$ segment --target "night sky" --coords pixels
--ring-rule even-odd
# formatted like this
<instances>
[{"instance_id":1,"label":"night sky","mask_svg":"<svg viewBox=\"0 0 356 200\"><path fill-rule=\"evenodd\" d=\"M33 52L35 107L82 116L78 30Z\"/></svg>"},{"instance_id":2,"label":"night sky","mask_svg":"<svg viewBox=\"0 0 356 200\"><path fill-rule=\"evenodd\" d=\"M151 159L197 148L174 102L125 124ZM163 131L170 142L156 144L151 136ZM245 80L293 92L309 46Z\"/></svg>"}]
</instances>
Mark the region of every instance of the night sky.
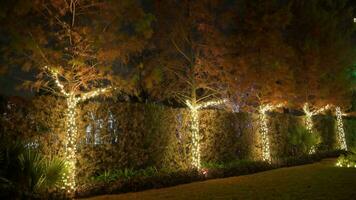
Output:
<instances>
[{"instance_id":1,"label":"night sky","mask_svg":"<svg viewBox=\"0 0 356 200\"><path fill-rule=\"evenodd\" d=\"M19 96L28 97L33 95L34 94L30 91L21 89L16 86L20 85L23 81L24 80L29 80L33 79L34 74L30 72L26 72L22 71L19 67L14 67L10 69L6 75L0 77L1 92L3 95L10 96Z\"/></svg>"}]
</instances>

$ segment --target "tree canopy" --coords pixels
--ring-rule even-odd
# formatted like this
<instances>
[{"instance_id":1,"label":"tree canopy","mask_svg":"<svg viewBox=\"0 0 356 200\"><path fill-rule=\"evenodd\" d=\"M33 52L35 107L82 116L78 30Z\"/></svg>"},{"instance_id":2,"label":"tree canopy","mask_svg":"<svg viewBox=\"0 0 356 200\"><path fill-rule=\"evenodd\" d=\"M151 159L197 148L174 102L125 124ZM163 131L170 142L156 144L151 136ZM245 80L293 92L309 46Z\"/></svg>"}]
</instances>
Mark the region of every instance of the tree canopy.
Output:
<instances>
[{"instance_id":1,"label":"tree canopy","mask_svg":"<svg viewBox=\"0 0 356 200\"><path fill-rule=\"evenodd\" d=\"M177 105L194 96L199 101L220 98L229 99L237 111L252 110L263 104L274 104L283 103L291 107L300 109L306 101L317 108L329 104L341 105L346 109L350 108L354 83L355 25L353 21L354 10L350 0L290 0L286 1L270 0L266 1L258 0L220 1L214 0L192 1L180 1L140 0L130 1L80 0L18 1L3 1L0 10L0 54L0 73L4 74L10 67L19 66L25 71L31 70L35 76L35 82L25 81L25 86L50 90L54 83L47 78L49 74L43 67L50 66L59 73L61 81L70 80L64 87L70 87L80 93L99 87L112 85L142 101L164 102Z\"/></svg>"}]
</instances>

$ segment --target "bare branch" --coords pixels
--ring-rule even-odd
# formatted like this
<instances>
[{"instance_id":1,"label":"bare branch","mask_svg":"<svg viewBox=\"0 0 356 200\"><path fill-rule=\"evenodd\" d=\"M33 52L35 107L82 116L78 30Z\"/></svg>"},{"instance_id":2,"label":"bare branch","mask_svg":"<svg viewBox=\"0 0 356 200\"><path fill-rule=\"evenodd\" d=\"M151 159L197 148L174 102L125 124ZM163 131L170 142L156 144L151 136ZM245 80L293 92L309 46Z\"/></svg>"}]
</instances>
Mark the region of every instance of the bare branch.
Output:
<instances>
[{"instance_id":1,"label":"bare branch","mask_svg":"<svg viewBox=\"0 0 356 200\"><path fill-rule=\"evenodd\" d=\"M189 63L192 63L192 60L181 50L173 39L171 39L171 40L177 51L183 55L183 57L187 59Z\"/></svg>"}]
</instances>

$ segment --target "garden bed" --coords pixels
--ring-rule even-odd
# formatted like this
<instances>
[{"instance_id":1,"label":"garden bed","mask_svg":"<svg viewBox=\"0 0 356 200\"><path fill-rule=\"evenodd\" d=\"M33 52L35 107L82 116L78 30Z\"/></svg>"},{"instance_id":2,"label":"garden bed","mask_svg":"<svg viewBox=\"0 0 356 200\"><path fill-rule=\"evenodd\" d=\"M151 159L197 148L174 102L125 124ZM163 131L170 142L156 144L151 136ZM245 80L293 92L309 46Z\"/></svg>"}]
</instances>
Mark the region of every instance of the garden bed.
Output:
<instances>
[{"instance_id":1,"label":"garden bed","mask_svg":"<svg viewBox=\"0 0 356 200\"><path fill-rule=\"evenodd\" d=\"M116 194L130 192L135 192L150 189L168 187L182 184L211 179L229 177L250 174L283 167L302 165L317 162L325 158L336 158L344 151L330 151L310 155L306 155L298 157L290 157L282 159L273 164L270 164L266 162L241 160L225 163L206 163L204 168L199 172L196 170L188 170L171 172L157 171L146 176L135 176L114 180L107 179L107 181L103 180L99 181L94 181L90 184L84 185L78 188L76 195L78 198L106 194Z\"/></svg>"}]
</instances>

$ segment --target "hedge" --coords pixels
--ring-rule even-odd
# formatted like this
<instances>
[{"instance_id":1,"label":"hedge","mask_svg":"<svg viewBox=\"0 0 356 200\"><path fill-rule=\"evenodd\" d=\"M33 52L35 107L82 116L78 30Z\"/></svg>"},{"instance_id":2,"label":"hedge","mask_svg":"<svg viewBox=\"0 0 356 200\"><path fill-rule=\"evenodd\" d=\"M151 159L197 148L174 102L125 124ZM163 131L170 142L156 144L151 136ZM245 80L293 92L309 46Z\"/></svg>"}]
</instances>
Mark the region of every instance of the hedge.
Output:
<instances>
[{"instance_id":1,"label":"hedge","mask_svg":"<svg viewBox=\"0 0 356 200\"><path fill-rule=\"evenodd\" d=\"M153 104L145 104L109 101L93 101L82 103L78 108L77 122L78 126L77 180L78 184L84 184L89 182L90 178L106 170L131 168L136 169L141 169L152 166L158 169L185 170L191 170L191 137L189 129L189 110L185 108L175 108ZM258 115L253 113L235 113L224 110L206 109L199 111L201 143L201 154L202 162L227 162L238 159L245 160L260 161L262 144L260 139ZM10 137L28 141L29 145L35 145L48 156L64 154L64 142L66 137L65 128L65 104L63 100L47 96L39 96L25 103L11 103L12 107L2 108L3 112L0 123L3 133ZM295 126L303 126L303 116L295 116L290 114L274 113L268 113L270 146L273 162L277 162L282 158L292 156L287 140L287 132ZM322 142L319 147L318 151L330 151L337 148L335 133L335 117L328 115L320 115L313 118L317 132L322 136ZM356 120L352 118L346 118L344 122L348 144L351 148L356 143L355 128Z\"/></svg>"}]
</instances>

